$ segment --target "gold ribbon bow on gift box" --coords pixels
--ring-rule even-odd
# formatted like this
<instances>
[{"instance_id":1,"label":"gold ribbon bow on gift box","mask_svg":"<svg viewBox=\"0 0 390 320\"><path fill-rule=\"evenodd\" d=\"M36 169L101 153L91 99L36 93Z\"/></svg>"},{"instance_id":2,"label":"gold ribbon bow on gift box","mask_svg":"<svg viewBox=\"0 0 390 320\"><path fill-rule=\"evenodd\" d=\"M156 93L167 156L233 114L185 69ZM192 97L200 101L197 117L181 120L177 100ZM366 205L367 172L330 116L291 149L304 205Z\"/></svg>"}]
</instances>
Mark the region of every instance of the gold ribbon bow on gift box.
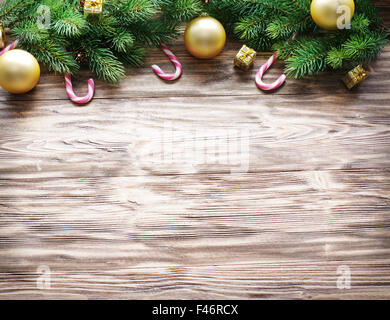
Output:
<instances>
[{"instance_id":1,"label":"gold ribbon bow on gift box","mask_svg":"<svg viewBox=\"0 0 390 320\"><path fill-rule=\"evenodd\" d=\"M256 56L256 51L250 48L245 45L243 45L243 46L235 57L234 62L236 66L244 70L248 70L253 64Z\"/></svg>"},{"instance_id":2,"label":"gold ribbon bow on gift box","mask_svg":"<svg viewBox=\"0 0 390 320\"><path fill-rule=\"evenodd\" d=\"M363 68L362 64L360 64L353 69L342 79L348 89L351 89L357 85L361 83L369 76L369 72L368 72Z\"/></svg>"},{"instance_id":3,"label":"gold ribbon bow on gift box","mask_svg":"<svg viewBox=\"0 0 390 320\"><path fill-rule=\"evenodd\" d=\"M240 51L239 55L239 59L243 60L245 63L249 63L252 62L253 54L256 52L252 49L247 47L243 47Z\"/></svg>"},{"instance_id":4,"label":"gold ribbon bow on gift box","mask_svg":"<svg viewBox=\"0 0 390 320\"><path fill-rule=\"evenodd\" d=\"M103 9L103 0L85 0L84 5L84 11L88 13L96 14L97 13L101 13Z\"/></svg>"}]
</instances>

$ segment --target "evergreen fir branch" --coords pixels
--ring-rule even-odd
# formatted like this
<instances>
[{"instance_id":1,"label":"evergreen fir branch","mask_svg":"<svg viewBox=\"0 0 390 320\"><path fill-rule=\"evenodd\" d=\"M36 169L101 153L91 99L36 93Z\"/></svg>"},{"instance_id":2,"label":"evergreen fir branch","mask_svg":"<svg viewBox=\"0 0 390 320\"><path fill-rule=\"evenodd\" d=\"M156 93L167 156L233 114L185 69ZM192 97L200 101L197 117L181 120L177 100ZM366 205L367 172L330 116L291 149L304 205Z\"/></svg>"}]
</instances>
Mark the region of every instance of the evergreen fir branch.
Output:
<instances>
[{"instance_id":1,"label":"evergreen fir branch","mask_svg":"<svg viewBox=\"0 0 390 320\"><path fill-rule=\"evenodd\" d=\"M134 43L134 38L126 29L122 28L117 30L117 32L111 40L114 51L125 53L129 49L133 47Z\"/></svg>"},{"instance_id":2,"label":"evergreen fir branch","mask_svg":"<svg viewBox=\"0 0 390 320\"><path fill-rule=\"evenodd\" d=\"M30 17L26 16L26 12L31 13L31 12L36 13L35 10L30 10L31 7L34 7L36 4L34 0L8 0L0 4L0 21L4 27L8 27L14 24L21 22Z\"/></svg>"},{"instance_id":3,"label":"evergreen fir branch","mask_svg":"<svg viewBox=\"0 0 390 320\"><path fill-rule=\"evenodd\" d=\"M356 14L363 13L369 20L371 24L375 26L379 26L383 24L382 20L379 16L376 8L372 0L355 0L355 2Z\"/></svg>"},{"instance_id":4,"label":"evergreen fir branch","mask_svg":"<svg viewBox=\"0 0 390 320\"><path fill-rule=\"evenodd\" d=\"M268 48L271 48L274 43L275 42L266 35L261 36L263 37L253 38L246 41L246 42L249 47L252 48L257 51L266 51L270 49Z\"/></svg>"},{"instance_id":5,"label":"evergreen fir branch","mask_svg":"<svg viewBox=\"0 0 390 320\"><path fill-rule=\"evenodd\" d=\"M310 12L310 8L311 0L291 0L291 11L294 12L297 10L302 12L309 16Z\"/></svg>"},{"instance_id":6,"label":"evergreen fir branch","mask_svg":"<svg viewBox=\"0 0 390 320\"><path fill-rule=\"evenodd\" d=\"M7 17L13 14L15 15L15 11L24 9L28 6L34 3L34 1L32 0L9 0L4 2L0 3L0 20L4 21Z\"/></svg>"},{"instance_id":7,"label":"evergreen fir branch","mask_svg":"<svg viewBox=\"0 0 390 320\"><path fill-rule=\"evenodd\" d=\"M279 19L274 20L276 21L271 22L267 28L267 33L269 37L273 39L282 38L286 39L292 36L296 33L300 33L304 32L309 29L315 29L311 19L311 15L307 15L302 19L296 19L292 21L290 17L282 17Z\"/></svg>"},{"instance_id":8,"label":"evergreen fir branch","mask_svg":"<svg viewBox=\"0 0 390 320\"><path fill-rule=\"evenodd\" d=\"M112 42L112 40L117 34L118 22L114 16L108 15L103 15L97 16L89 15L86 20L88 24L86 29L80 39L87 39L92 41L99 39L103 39L107 42Z\"/></svg>"},{"instance_id":9,"label":"evergreen fir branch","mask_svg":"<svg viewBox=\"0 0 390 320\"><path fill-rule=\"evenodd\" d=\"M82 34L86 27L87 23L83 16L77 11L67 10L61 18L54 23L53 28L54 32L61 36L72 37L76 37Z\"/></svg>"},{"instance_id":10,"label":"evergreen fir branch","mask_svg":"<svg viewBox=\"0 0 390 320\"><path fill-rule=\"evenodd\" d=\"M110 15L98 16L88 15L86 20L88 24L87 29L84 34L92 39L103 37L109 38L115 36L118 25L119 24L115 17Z\"/></svg>"},{"instance_id":11,"label":"evergreen fir branch","mask_svg":"<svg viewBox=\"0 0 390 320\"><path fill-rule=\"evenodd\" d=\"M368 18L363 14L355 14L351 22L351 31L354 32L363 33L369 31L370 22Z\"/></svg>"},{"instance_id":12,"label":"evergreen fir branch","mask_svg":"<svg viewBox=\"0 0 390 320\"><path fill-rule=\"evenodd\" d=\"M260 11L261 10L268 9L272 12L277 13L280 15L285 15L288 13L289 9L289 4L287 1L273 0L240 0L244 3L243 4L242 10L249 14L253 14Z\"/></svg>"},{"instance_id":13,"label":"evergreen fir branch","mask_svg":"<svg viewBox=\"0 0 390 320\"><path fill-rule=\"evenodd\" d=\"M141 24L141 23L134 25L129 29L139 44L143 44L147 46L160 46L161 43L170 43L174 40L177 35L177 22L167 23L162 21L156 20L152 20L148 22Z\"/></svg>"},{"instance_id":14,"label":"evergreen fir branch","mask_svg":"<svg viewBox=\"0 0 390 320\"><path fill-rule=\"evenodd\" d=\"M79 67L77 63L74 60L71 54L64 49L61 44L57 43L52 40L48 39L37 44L32 44L21 41L20 46L28 51L35 56L37 60L47 65L48 69L57 72L61 74L73 74L78 71Z\"/></svg>"},{"instance_id":15,"label":"evergreen fir branch","mask_svg":"<svg viewBox=\"0 0 390 320\"><path fill-rule=\"evenodd\" d=\"M117 52L116 55L121 62L126 65L135 66L133 67L138 67L142 66L144 61L145 55L146 53L144 48L140 47L134 47L124 52Z\"/></svg>"},{"instance_id":16,"label":"evergreen fir branch","mask_svg":"<svg viewBox=\"0 0 390 320\"><path fill-rule=\"evenodd\" d=\"M89 66L92 71L101 79L106 82L111 83L117 83L125 75L125 71L123 65L108 48L102 48L97 41L85 41L82 45L87 54L89 61Z\"/></svg>"},{"instance_id":17,"label":"evergreen fir branch","mask_svg":"<svg viewBox=\"0 0 390 320\"><path fill-rule=\"evenodd\" d=\"M236 24L235 25L234 31L237 36L241 39L245 40L249 40L259 35L260 34L264 33L266 26L265 17L264 17L260 15L252 15L242 19Z\"/></svg>"},{"instance_id":18,"label":"evergreen fir branch","mask_svg":"<svg viewBox=\"0 0 390 320\"><path fill-rule=\"evenodd\" d=\"M339 69L343 67L345 59L346 59L347 55L346 51L342 48L333 47L328 53L327 57L327 61L328 65L332 67L334 69Z\"/></svg>"},{"instance_id":19,"label":"evergreen fir branch","mask_svg":"<svg viewBox=\"0 0 390 320\"><path fill-rule=\"evenodd\" d=\"M37 3L37 7L41 5L47 6L51 8L52 14L56 15L60 15L70 8L70 4L71 5L73 0L66 0L68 1L60 0L39 0L41 1L36 1Z\"/></svg>"},{"instance_id":20,"label":"evergreen fir branch","mask_svg":"<svg viewBox=\"0 0 390 320\"><path fill-rule=\"evenodd\" d=\"M45 29L39 29L37 25L34 21L23 21L17 25L12 29L12 33L14 37L14 38L18 39L24 43L28 45L38 45L42 42L48 39L49 39L49 34L47 30Z\"/></svg>"},{"instance_id":21,"label":"evergreen fir branch","mask_svg":"<svg viewBox=\"0 0 390 320\"><path fill-rule=\"evenodd\" d=\"M219 0L217 1L212 1L208 3L205 9L209 15L215 17L222 22L225 26L227 25L231 25L246 15L242 16L238 13L236 2L233 2L229 0Z\"/></svg>"},{"instance_id":22,"label":"evergreen fir branch","mask_svg":"<svg viewBox=\"0 0 390 320\"><path fill-rule=\"evenodd\" d=\"M326 45L323 40L315 39L307 40L304 45L306 49L298 48L294 51L290 57L286 59L286 68L285 70L288 76L298 79L303 77L307 75L312 75L325 70L327 66L327 60L326 62L327 54Z\"/></svg>"},{"instance_id":23,"label":"evergreen fir branch","mask_svg":"<svg viewBox=\"0 0 390 320\"><path fill-rule=\"evenodd\" d=\"M181 21L186 21L191 19L196 16L200 15L203 10L203 7L200 0L160 0L158 3L161 8L164 15L165 19L169 19L180 22Z\"/></svg>"},{"instance_id":24,"label":"evergreen fir branch","mask_svg":"<svg viewBox=\"0 0 390 320\"><path fill-rule=\"evenodd\" d=\"M291 56L296 50L301 49L305 50L308 48L304 45L310 42L311 38L307 36L297 36L296 38L287 40L280 41L276 43L272 46L272 50L278 53L278 58L285 60Z\"/></svg>"},{"instance_id":25,"label":"evergreen fir branch","mask_svg":"<svg viewBox=\"0 0 390 320\"><path fill-rule=\"evenodd\" d=\"M154 5L151 1L147 0L110 0L104 5L108 7L108 12L112 13L115 12L115 17L121 25L129 25L133 24L147 21L152 18L156 11Z\"/></svg>"},{"instance_id":26,"label":"evergreen fir branch","mask_svg":"<svg viewBox=\"0 0 390 320\"><path fill-rule=\"evenodd\" d=\"M356 34L352 35L348 41L342 46L345 51L346 55L351 59L357 62L370 62L376 58L382 50L387 43L387 34L374 31L361 34Z\"/></svg>"}]
</instances>

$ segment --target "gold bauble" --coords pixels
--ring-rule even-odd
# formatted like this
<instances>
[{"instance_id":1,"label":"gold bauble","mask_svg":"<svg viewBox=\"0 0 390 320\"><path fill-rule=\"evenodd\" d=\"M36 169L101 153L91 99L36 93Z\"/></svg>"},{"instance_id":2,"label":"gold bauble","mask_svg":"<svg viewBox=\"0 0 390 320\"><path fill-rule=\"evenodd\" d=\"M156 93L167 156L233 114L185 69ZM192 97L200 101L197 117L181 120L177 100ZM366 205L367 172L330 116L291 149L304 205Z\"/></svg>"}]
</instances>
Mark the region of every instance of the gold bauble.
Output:
<instances>
[{"instance_id":1,"label":"gold bauble","mask_svg":"<svg viewBox=\"0 0 390 320\"><path fill-rule=\"evenodd\" d=\"M339 18L345 14L344 10L337 10L343 6L347 6L350 11L350 18L352 19L355 9L355 5L353 0L313 0L311 4L311 15L315 23L321 28L327 30L337 30L337 22Z\"/></svg>"},{"instance_id":2,"label":"gold bauble","mask_svg":"<svg viewBox=\"0 0 390 320\"><path fill-rule=\"evenodd\" d=\"M216 56L223 50L226 40L226 34L224 28L220 22L214 18L207 16L203 16L195 19L190 22L187 26L184 36L185 45L188 51L194 56L201 59L208 59L212 58Z\"/></svg>"},{"instance_id":3,"label":"gold bauble","mask_svg":"<svg viewBox=\"0 0 390 320\"><path fill-rule=\"evenodd\" d=\"M39 80L40 76L40 67L35 57L25 50L15 49L7 52L0 57L0 86L9 92L17 94L28 92L35 87Z\"/></svg>"}]
</instances>

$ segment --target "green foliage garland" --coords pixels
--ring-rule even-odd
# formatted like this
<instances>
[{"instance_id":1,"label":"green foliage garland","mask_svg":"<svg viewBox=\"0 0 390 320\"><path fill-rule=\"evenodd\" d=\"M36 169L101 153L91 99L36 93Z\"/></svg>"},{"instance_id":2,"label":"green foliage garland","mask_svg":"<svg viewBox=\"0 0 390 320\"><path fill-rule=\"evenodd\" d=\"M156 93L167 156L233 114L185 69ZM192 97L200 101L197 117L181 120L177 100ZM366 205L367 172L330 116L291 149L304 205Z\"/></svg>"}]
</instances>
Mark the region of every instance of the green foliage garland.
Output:
<instances>
[{"instance_id":1,"label":"green foliage garland","mask_svg":"<svg viewBox=\"0 0 390 320\"><path fill-rule=\"evenodd\" d=\"M329 69L337 70L349 68L359 63L368 63L377 58L386 44L388 35L371 0L355 0L356 10L349 30L325 31L316 26L310 15L310 0L211 0L207 2L199 0L105 0L103 14L99 15L84 15L78 0L7 0L0 4L0 22L11 29L14 37L20 40L21 47L29 51L42 63L55 72L74 74L79 70L81 61L87 61L90 69L101 79L107 82L116 83L123 77L127 65L138 66L142 65L146 50L161 43L169 43L177 37L180 23L191 19L205 12L221 21L229 33L241 39L244 43L258 51L273 50L278 51L278 57L286 61L286 72L290 77L299 78ZM50 8L50 22L47 28L41 28L37 22L45 18L41 7ZM88 59L75 60L74 52L84 54Z\"/></svg>"},{"instance_id":2,"label":"green foliage garland","mask_svg":"<svg viewBox=\"0 0 390 320\"><path fill-rule=\"evenodd\" d=\"M267 50L274 50L278 52L278 57L286 61L286 73L293 78L301 78L307 75L315 74L326 69L345 69L360 63L368 63L378 57L387 42L387 34L383 25L371 0L354 0L356 8L354 16L351 22L351 28L329 32L322 30L316 26L311 17L310 12L311 0L211 0L206 10L213 16L223 22L227 29L249 46L256 50L262 51Z\"/></svg>"},{"instance_id":3,"label":"green foliage garland","mask_svg":"<svg viewBox=\"0 0 390 320\"><path fill-rule=\"evenodd\" d=\"M89 68L101 79L110 83L116 83L125 75L125 65L141 66L147 47L171 42L178 35L178 27L181 21L190 19L202 11L201 3L196 0L105 0L103 13L98 15L84 15L83 9L78 0L8 0L0 4L0 20L4 27L9 27L14 37L20 40L20 46L30 52L42 63L55 72L73 74L77 72L80 67L72 55L75 51L86 55ZM49 16L50 22L47 28L41 27Z\"/></svg>"}]
</instances>

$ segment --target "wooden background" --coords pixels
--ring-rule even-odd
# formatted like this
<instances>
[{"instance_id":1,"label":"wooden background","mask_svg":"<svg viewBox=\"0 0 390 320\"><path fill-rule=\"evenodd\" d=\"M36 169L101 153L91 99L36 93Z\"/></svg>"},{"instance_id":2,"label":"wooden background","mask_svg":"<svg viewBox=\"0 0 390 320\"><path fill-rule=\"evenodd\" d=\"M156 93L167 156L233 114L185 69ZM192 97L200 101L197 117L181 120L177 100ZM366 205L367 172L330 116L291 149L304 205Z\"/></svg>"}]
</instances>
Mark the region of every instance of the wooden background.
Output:
<instances>
[{"instance_id":1,"label":"wooden background","mask_svg":"<svg viewBox=\"0 0 390 320\"><path fill-rule=\"evenodd\" d=\"M184 75L178 82L168 84L158 79L149 68L153 62L168 70L173 68L160 50L153 50L144 68L130 71L119 87L97 82L96 99L86 107L77 107L67 100L62 77L44 72L38 87L29 94L17 96L0 91L0 299L56 299L61 298L90 299L155 299L263 298L267 299L390 298L390 46L369 69L373 74L357 89L349 92L339 79L344 73L326 74L298 81L289 80L278 92L266 94L257 89L253 80L256 70L246 73L233 68L232 60L241 44L230 41L221 56L209 61L199 61L188 55L181 40L171 48L183 63ZM197 160L196 140L203 140L211 157L217 140L222 151L241 142L248 142L249 170L243 173L233 172L243 155L227 160L217 155L207 163ZM336 285L342 270L350 270L351 288L341 289ZM390 3L382 0L378 5L385 20L390 26ZM276 79L284 65L278 61L265 77L267 81ZM88 74L84 72L75 84L76 92L85 93ZM171 161L163 161L163 153L172 150L181 153ZM269 53L259 53L256 68L269 57ZM42 280L50 268L50 286ZM174 139L164 136L168 129Z\"/></svg>"}]
</instances>

